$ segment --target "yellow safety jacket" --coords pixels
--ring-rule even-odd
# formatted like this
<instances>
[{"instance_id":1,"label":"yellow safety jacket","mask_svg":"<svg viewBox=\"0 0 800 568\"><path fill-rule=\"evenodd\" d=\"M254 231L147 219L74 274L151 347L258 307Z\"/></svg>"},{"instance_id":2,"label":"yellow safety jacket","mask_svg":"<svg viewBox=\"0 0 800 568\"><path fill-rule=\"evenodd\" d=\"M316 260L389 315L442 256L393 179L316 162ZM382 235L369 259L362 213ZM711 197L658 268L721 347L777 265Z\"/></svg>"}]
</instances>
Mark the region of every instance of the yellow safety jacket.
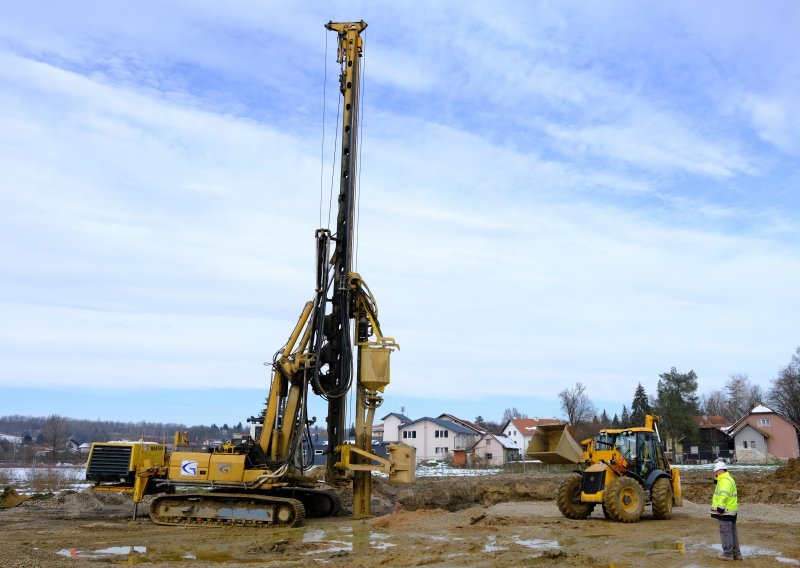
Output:
<instances>
[{"instance_id":1,"label":"yellow safety jacket","mask_svg":"<svg viewBox=\"0 0 800 568\"><path fill-rule=\"evenodd\" d=\"M718 476L716 482L716 488L713 495L712 502L712 508L715 509L723 508L725 510L721 515L729 516L730 515L736 515L738 511L738 499L736 483L732 476L726 471Z\"/></svg>"}]
</instances>

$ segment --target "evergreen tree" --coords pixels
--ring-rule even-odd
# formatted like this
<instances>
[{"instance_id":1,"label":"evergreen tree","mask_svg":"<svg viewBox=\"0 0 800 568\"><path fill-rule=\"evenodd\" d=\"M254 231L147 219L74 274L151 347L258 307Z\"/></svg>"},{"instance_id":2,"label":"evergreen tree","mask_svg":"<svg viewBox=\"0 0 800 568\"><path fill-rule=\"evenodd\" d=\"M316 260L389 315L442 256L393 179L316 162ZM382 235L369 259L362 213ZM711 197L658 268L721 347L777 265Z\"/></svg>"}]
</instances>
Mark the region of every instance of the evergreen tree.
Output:
<instances>
[{"instance_id":1,"label":"evergreen tree","mask_svg":"<svg viewBox=\"0 0 800 568\"><path fill-rule=\"evenodd\" d=\"M607 413L605 409L604 409L600 417L601 428L605 428L609 427L610 423L610 421Z\"/></svg>"},{"instance_id":2,"label":"evergreen tree","mask_svg":"<svg viewBox=\"0 0 800 568\"><path fill-rule=\"evenodd\" d=\"M699 437L699 431L692 417L699 414L699 399L696 392L698 387L697 375L692 369L687 373L679 373L676 368L672 367L669 372L660 374L657 390L656 409L661 418L662 429L666 439L671 441L673 451L676 440L683 439L689 442L696 441Z\"/></svg>"},{"instance_id":3,"label":"evergreen tree","mask_svg":"<svg viewBox=\"0 0 800 568\"><path fill-rule=\"evenodd\" d=\"M632 426L631 421L630 415L626 405L623 404L622 415L621 413L620 421L623 427L628 427Z\"/></svg>"},{"instance_id":4,"label":"evergreen tree","mask_svg":"<svg viewBox=\"0 0 800 568\"><path fill-rule=\"evenodd\" d=\"M612 428L618 429L622 427L621 426L620 420L617 414L615 414L612 420L611 424Z\"/></svg>"},{"instance_id":5,"label":"evergreen tree","mask_svg":"<svg viewBox=\"0 0 800 568\"><path fill-rule=\"evenodd\" d=\"M630 420L629 425L636 427L643 426L645 422L645 415L653 413L645 390L641 383L639 383L636 389L632 403Z\"/></svg>"}]
</instances>

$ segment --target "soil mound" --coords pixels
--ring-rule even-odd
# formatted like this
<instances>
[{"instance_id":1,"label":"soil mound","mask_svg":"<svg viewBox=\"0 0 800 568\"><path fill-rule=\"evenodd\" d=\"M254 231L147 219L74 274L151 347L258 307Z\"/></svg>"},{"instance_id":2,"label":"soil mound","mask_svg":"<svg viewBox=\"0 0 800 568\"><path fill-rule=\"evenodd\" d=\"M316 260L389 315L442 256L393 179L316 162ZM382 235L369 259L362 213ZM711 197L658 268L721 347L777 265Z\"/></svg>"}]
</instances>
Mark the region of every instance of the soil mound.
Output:
<instances>
[{"instance_id":1,"label":"soil mound","mask_svg":"<svg viewBox=\"0 0 800 568\"><path fill-rule=\"evenodd\" d=\"M790 458L786 465L780 467L768 477L782 482L783 480L790 481L800 481L800 458Z\"/></svg>"},{"instance_id":2,"label":"soil mound","mask_svg":"<svg viewBox=\"0 0 800 568\"><path fill-rule=\"evenodd\" d=\"M390 509L398 505L407 511L422 509L440 509L451 512L458 511L478 505L490 505L503 502L524 501L544 501L553 500L560 482L563 477L555 474L499 474L471 477L418 478L412 485L397 485L384 482L373 484L373 497ZM379 515L390 511L373 511Z\"/></svg>"},{"instance_id":3,"label":"soil mound","mask_svg":"<svg viewBox=\"0 0 800 568\"><path fill-rule=\"evenodd\" d=\"M124 493L86 489L78 492L70 491L58 495L50 494L41 494L33 496L24 504L26 508L53 514L58 517L67 518L82 516L108 516L112 517L129 515L132 511L132 500L129 494Z\"/></svg>"}]
</instances>

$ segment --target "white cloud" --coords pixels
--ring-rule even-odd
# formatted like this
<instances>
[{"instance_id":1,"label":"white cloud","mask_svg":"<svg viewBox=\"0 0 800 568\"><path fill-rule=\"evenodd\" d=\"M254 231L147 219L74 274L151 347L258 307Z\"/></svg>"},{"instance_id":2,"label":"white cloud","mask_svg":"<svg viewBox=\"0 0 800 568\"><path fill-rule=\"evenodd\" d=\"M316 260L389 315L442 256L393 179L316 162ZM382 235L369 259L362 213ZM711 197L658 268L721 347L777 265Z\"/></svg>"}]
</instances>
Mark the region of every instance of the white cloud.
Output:
<instances>
[{"instance_id":1,"label":"white cloud","mask_svg":"<svg viewBox=\"0 0 800 568\"><path fill-rule=\"evenodd\" d=\"M746 97L744 104L745 109L750 113L753 127L761 138L785 152L795 155L800 155L800 102L795 91L790 100L782 100L777 98L754 95Z\"/></svg>"},{"instance_id":2,"label":"white cloud","mask_svg":"<svg viewBox=\"0 0 800 568\"><path fill-rule=\"evenodd\" d=\"M577 379L627 400L637 382L651 380L671 366L696 369L705 382L743 371L762 384L795 348L793 306L799 279L792 192L770 190L785 181L773 172L796 171L794 158L766 152L748 137L749 126L681 84L661 83L645 64L667 67L678 60L651 46L665 30L650 26L607 49L605 40L653 22L644 16L591 36L592 21L614 18L594 11L586 21L581 8L532 8L515 18L491 8L466 8L448 25L449 7L406 14L402 7L377 10L370 21L365 112L358 268L378 297L384 330L403 347L394 360L392 393L405 396L480 397L526 394L550 397ZM313 232L319 220L318 102L324 17L284 7L268 25L269 9L254 5L252 18L209 4L196 11L170 4L176 18L150 29L107 7L94 19L73 15L63 28L32 17L3 25L0 82L0 234L2 314L1 384L56 384L172 387L264 385L264 362L281 345L313 288ZM794 135L783 126L792 99L780 94L749 98L753 123L764 138L788 151ZM668 43L691 55L695 44L672 34ZM697 69L688 65L675 74L675 82ZM613 59L617 51L630 53L632 60ZM702 75L690 84L717 84ZM295 33L285 25L301 19Z\"/></svg>"}]
</instances>

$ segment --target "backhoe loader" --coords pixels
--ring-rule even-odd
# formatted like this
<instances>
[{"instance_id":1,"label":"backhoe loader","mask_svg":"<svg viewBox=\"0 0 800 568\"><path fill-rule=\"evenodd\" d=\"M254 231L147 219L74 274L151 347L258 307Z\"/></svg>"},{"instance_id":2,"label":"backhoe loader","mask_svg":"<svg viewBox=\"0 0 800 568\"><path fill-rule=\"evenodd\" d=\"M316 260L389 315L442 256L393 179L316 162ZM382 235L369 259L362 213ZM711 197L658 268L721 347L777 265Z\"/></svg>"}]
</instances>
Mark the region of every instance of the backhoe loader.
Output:
<instances>
[{"instance_id":1,"label":"backhoe loader","mask_svg":"<svg viewBox=\"0 0 800 568\"><path fill-rule=\"evenodd\" d=\"M373 454L371 441L374 413L389 382L389 356L398 346L392 338L382 335L375 298L360 275L353 271L357 168L360 72L365 22L328 23L325 27L338 36L337 60L341 68L339 80L342 105L338 207L335 232L323 227L316 231L316 284L313 299L307 302L285 345L273 356L271 381L260 437L206 451L186 450L187 436L176 433L172 452L163 444L140 442L94 443L87 464L87 479L96 482L96 488L133 492L134 510L146 493L160 493L150 505L150 517L157 524L188 525L229 524L295 526L307 515L324 516L337 514L340 505L335 492L320 490L316 479L305 475L314 460L304 459L303 440L311 445L307 400L310 391L328 401L327 424L328 441L326 480L330 486L353 482L353 516L360 519L370 516L371 471L384 471L392 482L410 482L414 475L414 449L403 444L389 445L389 459ZM347 395L355 388L355 445L346 444L345 418Z\"/></svg>"},{"instance_id":2,"label":"backhoe loader","mask_svg":"<svg viewBox=\"0 0 800 568\"><path fill-rule=\"evenodd\" d=\"M646 415L644 427L601 430L596 438L583 440L579 454L578 446L565 427L549 427L551 430L534 433L526 455L550 463L578 463L581 467L562 482L557 493L557 505L564 516L571 519L583 519L589 516L597 504L601 505L606 518L627 523L639 521L647 504L651 504L653 519L667 519L671 517L673 507L682 505L682 493L679 469L670 465L663 448L657 426L659 420L658 416Z\"/></svg>"}]
</instances>

